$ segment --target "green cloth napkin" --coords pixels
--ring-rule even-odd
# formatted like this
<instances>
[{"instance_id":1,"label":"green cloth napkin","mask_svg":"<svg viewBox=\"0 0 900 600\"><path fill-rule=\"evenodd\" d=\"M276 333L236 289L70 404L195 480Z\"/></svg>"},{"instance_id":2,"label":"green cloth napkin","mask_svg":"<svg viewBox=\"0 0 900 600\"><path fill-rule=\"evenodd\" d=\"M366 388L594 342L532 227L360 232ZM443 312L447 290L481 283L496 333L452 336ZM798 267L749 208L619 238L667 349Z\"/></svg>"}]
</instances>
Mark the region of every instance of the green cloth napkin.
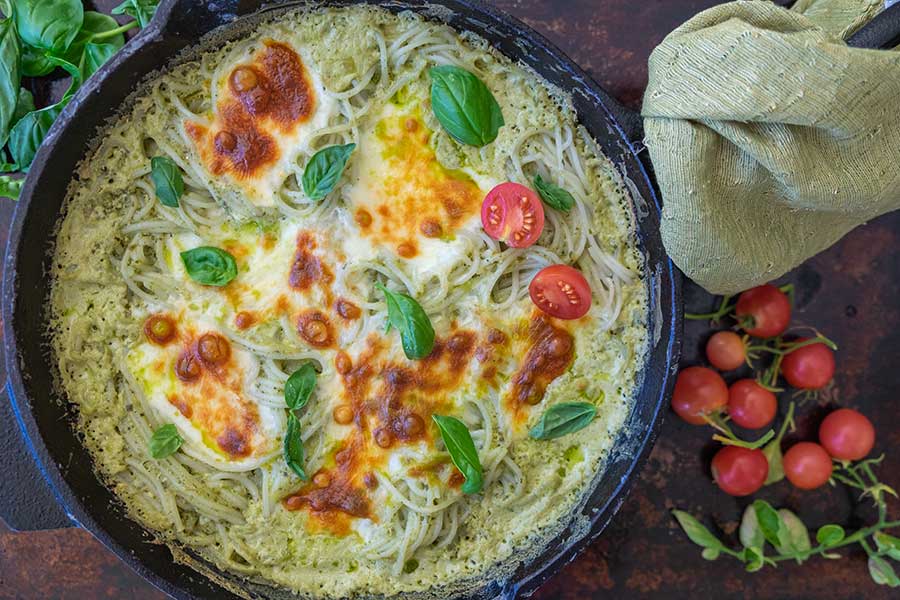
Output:
<instances>
[{"instance_id":1,"label":"green cloth napkin","mask_svg":"<svg viewBox=\"0 0 900 600\"><path fill-rule=\"evenodd\" d=\"M647 144L664 200L660 233L668 253L685 274L712 293L729 294L772 280L837 241L851 229L878 215L900 207L900 52L849 48L843 40L883 9L883 0L799 0L791 11L761 0L726 3L700 13L667 36L649 58L649 82L642 106Z\"/></svg>"}]
</instances>

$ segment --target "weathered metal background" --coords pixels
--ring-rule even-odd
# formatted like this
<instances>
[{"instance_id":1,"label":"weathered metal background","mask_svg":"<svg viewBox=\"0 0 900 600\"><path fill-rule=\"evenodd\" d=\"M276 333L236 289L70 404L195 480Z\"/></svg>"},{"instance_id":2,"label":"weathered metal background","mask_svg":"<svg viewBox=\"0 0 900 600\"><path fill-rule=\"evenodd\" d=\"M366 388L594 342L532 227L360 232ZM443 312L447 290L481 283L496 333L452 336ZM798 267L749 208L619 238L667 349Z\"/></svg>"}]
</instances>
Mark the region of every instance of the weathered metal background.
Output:
<instances>
[{"instance_id":1,"label":"weathered metal background","mask_svg":"<svg viewBox=\"0 0 900 600\"><path fill-rule=\"evenodd\" d=\"M670 415L640 479L606 533L544 586L535 598L573 600L592 598L867 598L871 600L891 597L889 590L875 586L868 577L863 551L844 552L843 560L814 559L801 566L783 563L778 568L748 575L734 562L705 562L677 528L668 510L677 507L705 517L707 524L733 534L747 500L733 499L719 492L708 476L708 463L715 448L707 429L689 426ZM832 400L863 410L874 422L878 432L876 451L888 454L880 472L887 483L900 487L900 363L900 212L881 218L851 233L841 242L784 278L797 286L796 323L815 326L839 343L837 378ZM498 0L496 4L547 35L614 95L630 106L637 107L646 81L646 58L665 34L693 14L718 2L711 0ZM0 598L80 600L99 598L159 599L163 596L140 579L85 532L77 529L15 534L0 523ZM784 482L767 490L763 496L778 506L790 507L814 528L831 521L853 528L871 516L865 505L856 508L853 495L838 487L801 493ZM706 323L687 323L684 364L697 364L709 329ZM802 408L798 431L787 440L811 439L827 408L811 401ZM713 298L689 284L685 292L688 309L699 311L712 307ZM3 245L14 204L5 200L0 201L0 241ZM43 83L34 89L39 101L46 99L51 87ZM106 13L118 0L93 3ZM900 514L900 503L894 501L892 514Z\"/></svg>"}]
</instances>

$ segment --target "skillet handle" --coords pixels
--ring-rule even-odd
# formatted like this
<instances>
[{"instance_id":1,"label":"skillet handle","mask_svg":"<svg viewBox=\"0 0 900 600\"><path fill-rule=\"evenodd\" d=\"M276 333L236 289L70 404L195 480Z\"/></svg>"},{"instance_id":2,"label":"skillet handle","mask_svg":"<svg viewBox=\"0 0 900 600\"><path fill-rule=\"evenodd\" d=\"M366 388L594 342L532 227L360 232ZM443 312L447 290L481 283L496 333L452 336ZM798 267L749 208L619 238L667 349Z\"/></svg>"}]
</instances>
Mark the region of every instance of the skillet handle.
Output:
<instances>
[{"instance_id":1,"label":"skillet handle","mask_svg":"<svg viewBox=\"0 0 900 600\"><path fill-rule=\"evenodd\" d=\"M8 383L0 392L0 444L0 456L4 457L4 481L0 495L0 516L10 528L20 531L55 529L75 526L74 522L68 515L44 476L34 457L30 442L26 438L17 411L17 407L13 404L11 388Z\"/></svg>"}]
</instances>

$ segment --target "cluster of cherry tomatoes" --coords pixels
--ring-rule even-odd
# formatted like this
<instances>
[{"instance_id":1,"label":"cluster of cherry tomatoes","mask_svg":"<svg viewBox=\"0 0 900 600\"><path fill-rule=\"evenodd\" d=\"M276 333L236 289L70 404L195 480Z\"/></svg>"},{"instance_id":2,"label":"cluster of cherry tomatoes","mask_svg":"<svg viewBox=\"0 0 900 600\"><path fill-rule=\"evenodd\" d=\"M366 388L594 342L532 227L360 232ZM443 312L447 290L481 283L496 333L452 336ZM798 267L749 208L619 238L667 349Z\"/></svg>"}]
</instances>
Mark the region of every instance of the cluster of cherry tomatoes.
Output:
<instances>
[{"instance_id":1,"label":"cluster of cherry tomatoes","mask_svg":"<svg viewBox=\"0 0 900 600\"><path fill-rule=\"evenodd\" d=\"M717 371L704 367L690 367L681 371L677 379L671 407L686 422L696 425L723 423L726 418L745 429L760 429L768 426L776 416L778 405L775 386L779 375L791 386L800 390L818 390L828 385L834 375L835 363L833 351L821 336L785 341L782 337L789 327L791 316L791 300L778 287L766 284L741 293L733 309L733 314L744 337L733 331L720 331L711 336L706 346L706 357L717 370L730 371L740 367L756 352L770 352L774 357L768 382L749 378L737 380L729 387ZM828 482L832 473L832 459L846 461L862 459L871 451L875 440L875 430L870 420L855 410L844 408L831 412L823 421L818 432L819 442L798 442L784 454L782 464L785 476L798 489L814 489ZM763 486L769 474L769 462L763 450L730 443L728 439L712 460L712 474L718 486L731 496L751 495ZM750 338L763 338L759 344Z\"/></svg>"}]
</instances>

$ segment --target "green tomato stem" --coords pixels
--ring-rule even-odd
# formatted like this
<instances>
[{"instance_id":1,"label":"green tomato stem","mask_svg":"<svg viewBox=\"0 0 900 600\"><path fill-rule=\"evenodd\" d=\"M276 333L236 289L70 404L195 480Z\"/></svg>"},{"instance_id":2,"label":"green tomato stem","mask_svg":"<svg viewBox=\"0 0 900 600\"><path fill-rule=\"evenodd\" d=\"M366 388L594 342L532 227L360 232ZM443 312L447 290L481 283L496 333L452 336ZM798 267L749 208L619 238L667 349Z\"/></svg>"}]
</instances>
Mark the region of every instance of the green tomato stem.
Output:
<instances>
[{"instance_id":1,"label":"green tomato stem","mask_svg":"<svg viewBox=\"0 0 900 600\"><path fill-rule=\"evenodd\" d=\"M685 313L684 318L690 320L708 320L716 322L720 321L722 317L726 316L730 312L734 309L734 305L729 305L729 302L732 296L724 296L717 311L710 313L697 314L691 313Z\"/></svg>"}]
</instances>

